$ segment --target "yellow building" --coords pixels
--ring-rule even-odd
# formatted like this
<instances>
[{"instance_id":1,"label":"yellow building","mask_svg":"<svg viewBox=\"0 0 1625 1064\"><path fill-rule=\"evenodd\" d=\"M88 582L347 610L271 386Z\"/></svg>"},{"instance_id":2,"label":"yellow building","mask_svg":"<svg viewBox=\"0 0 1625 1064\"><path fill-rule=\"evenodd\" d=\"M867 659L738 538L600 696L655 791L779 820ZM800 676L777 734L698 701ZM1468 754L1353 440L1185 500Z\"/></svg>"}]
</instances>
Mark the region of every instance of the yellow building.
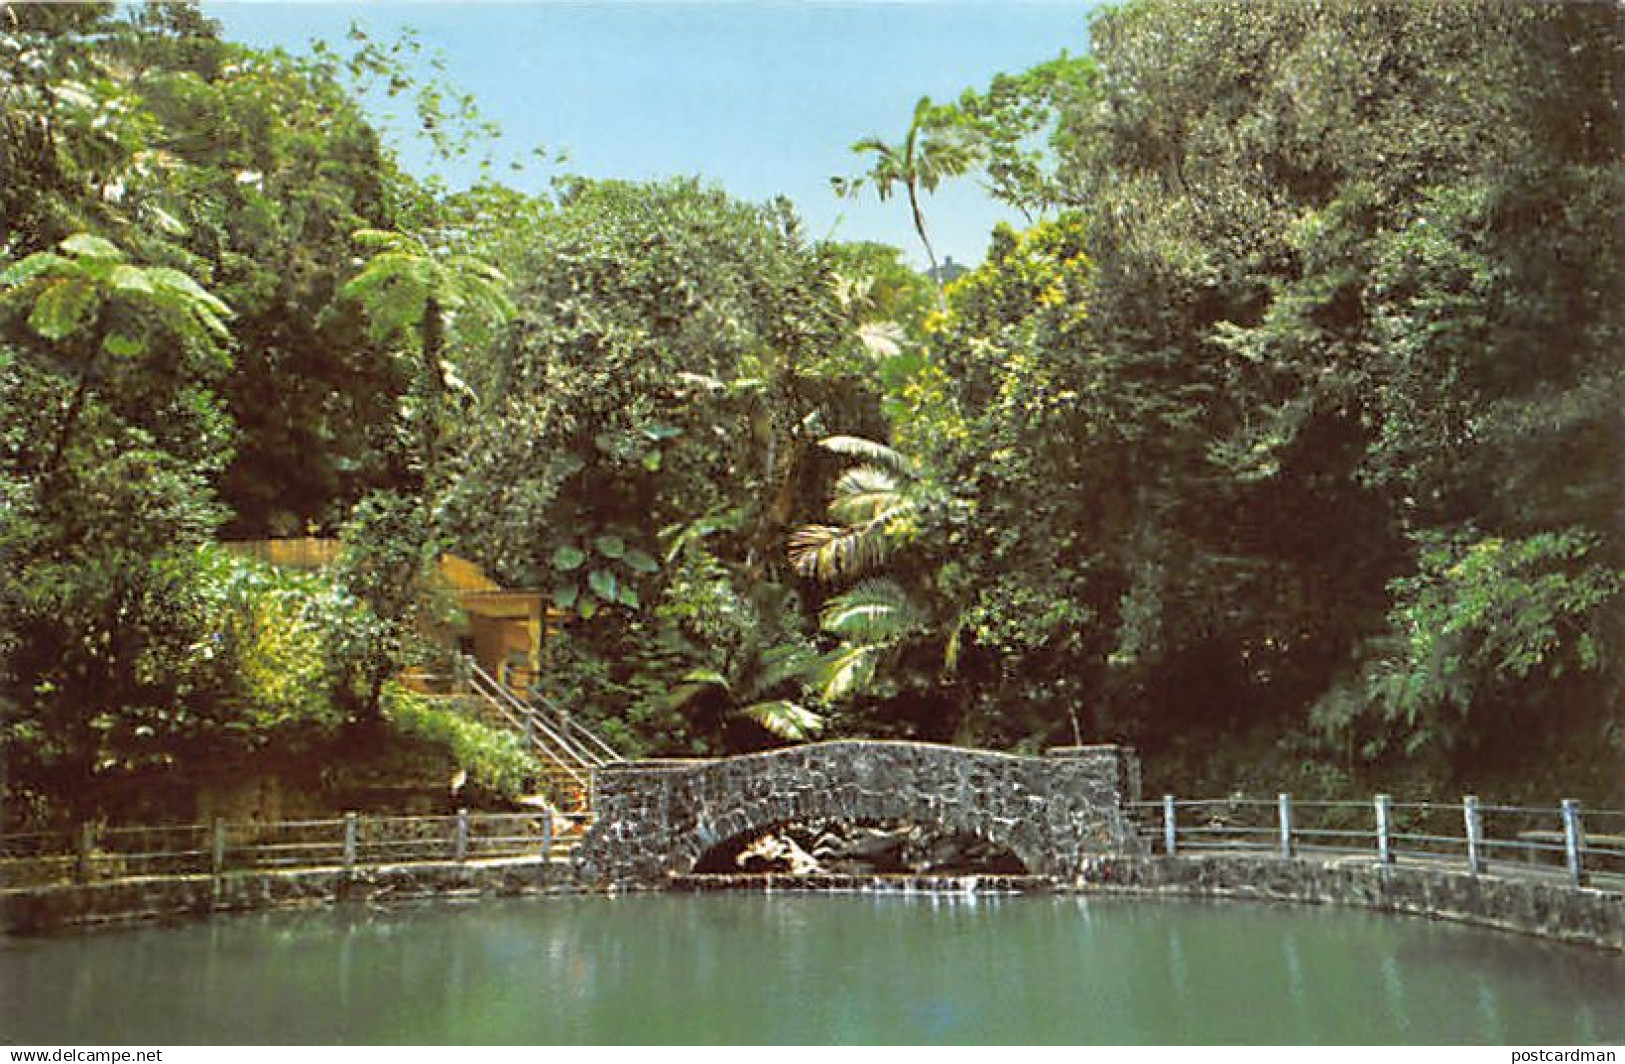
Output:
<instances>
[{"instance_id":1,"label":"yellow building","mask_svg":"<svg viewBox=\"0 0 1625 1064\"><path fill-rule=\"evenodd\" d=\"M562 620L563 614L546 607L540 591L502 588L471 561L448 553L439 559L439 574L464 618L454 634L462 651L471 655L484 671L518 692L528 690L542 671L547 636ZM224 548L277 566L304 569L319 569L332 564L339 557L340 543L336 539L306 537L300 538L226 542ZM433 676L407 676L408 683L427 686L435 684Z\"/></svg>"}]
</instances>

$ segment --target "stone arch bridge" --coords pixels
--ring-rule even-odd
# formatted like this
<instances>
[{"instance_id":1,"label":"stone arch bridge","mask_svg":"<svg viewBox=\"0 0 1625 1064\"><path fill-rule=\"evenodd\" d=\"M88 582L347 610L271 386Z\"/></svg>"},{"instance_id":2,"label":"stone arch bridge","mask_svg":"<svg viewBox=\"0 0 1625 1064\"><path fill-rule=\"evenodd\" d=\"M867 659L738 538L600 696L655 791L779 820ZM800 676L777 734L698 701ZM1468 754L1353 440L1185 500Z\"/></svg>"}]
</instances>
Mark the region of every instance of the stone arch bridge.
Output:
<instances>
[{"instance_id":1,"label":"stone arch bridge","mask_svg":"<svg viewBox=\"0 0 1625 1064\"><path fill-rule=\"evenodd\" d=\"M597 771L595 823L576 855L580 870L589 882L628 885L655 884L692 871L706 853L723 844L789 822L847 822L910 821L970 835L1009 851L1033 874L1073 876L1086 857L1140 852L1125 804L1139 798L1139 763L1131 750L1115 746L1066 747L1035 757L912 742L854 740L818 743L723 759L642 761L607 765Z\"/></svg>"}]
</instances>

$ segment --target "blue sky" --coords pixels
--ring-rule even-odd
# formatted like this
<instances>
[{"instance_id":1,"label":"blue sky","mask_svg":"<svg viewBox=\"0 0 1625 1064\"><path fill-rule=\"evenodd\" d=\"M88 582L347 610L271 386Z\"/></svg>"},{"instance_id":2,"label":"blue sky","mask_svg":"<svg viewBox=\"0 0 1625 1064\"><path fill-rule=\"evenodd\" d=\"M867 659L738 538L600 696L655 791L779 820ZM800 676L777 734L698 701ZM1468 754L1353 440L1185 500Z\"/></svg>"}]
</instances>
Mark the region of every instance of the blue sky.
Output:
<instances>
[{"instance_id":1,"label":"blue sky","mask_svg":"<svg viewBox=\"0 0 1625 1064\"><path fill-rule=\"evenodd\" d=\"M1018 71L1060 53L1086 51L1088 0L848 0L844 2L637 0L604 2L208 3L230 39L304 52L313 36L339 42L353 20L374 36L389 38L408 25L420 33L427 50L442 53L450 80L476 96L483 111L503 127L497 158L525 158L538 143L569 152L568 171L596 177L651 178L694 173L716 181L737 196L757 201L782 193L795 200L811 236L881 240L898 245L924 264L903 203L841 200L829 189L828 178L862 168L848 146L865 134L900 139L920 95L946 100L986 83L996 71ZM962 261L978 261L995 220L1015 220L966 179L944 189L928 204L927 217L937 249ZM537 191L559 170L535 169L517 179L498 169L499 177ZM414 170L427 167L427 153L403 143L403 156ZM475 175L472 165L443 171L452 184L465 184Z\"/></svg>"}]
</instances>

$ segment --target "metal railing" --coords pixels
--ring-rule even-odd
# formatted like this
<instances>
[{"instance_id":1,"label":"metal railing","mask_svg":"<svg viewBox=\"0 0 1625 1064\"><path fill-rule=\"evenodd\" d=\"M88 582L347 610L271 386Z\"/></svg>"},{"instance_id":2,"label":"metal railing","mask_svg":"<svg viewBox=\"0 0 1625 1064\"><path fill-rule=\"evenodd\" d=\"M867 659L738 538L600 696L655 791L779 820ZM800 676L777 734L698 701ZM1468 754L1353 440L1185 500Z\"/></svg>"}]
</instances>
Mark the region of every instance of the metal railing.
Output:
<instances>
[{"instance_id":1,"label":"metal railing","mask_svg":"<svg viewBox=\"0 0 1625 1064\"><path fill-rule=\"evenodd\" d=\"M575 719L573 715L539 692L532 691L530 697L533 704L543 707L550 711L559 726L581 746L587 749L597 765L623 762L624 758L598 735Z\"/></svg>"},{"instance_id":2,"label":"metal railing","mask_svg":"<svg viewBox=\"0 0 1625 1064\"><path fill-rule=\"evenodd\" d=\"M592 774L603 765L624 760L609 744L544 696L532 692L529 703L487 672L471 657L464 656L459 662L457 683L479 707L503 726L522 734L527 746L542 756L552 770L580 790L582 794L590 796Z\"/></svg>"},{"instance_id":3,"label":"metal railing","mask_svg":"<svg viewBox=\"0 0 1625 1064\"><path fill-rule=\"evenodd\" d=\"M1625 810L1583 810L1574 799L1552 806L1494 805L1466 795L1460 803L1396 802L1389 795L1377 795L1369 802L1296 800L1283 792L1274 798L1177 799L1171 794L1156 802L1129 803L1140 834L1155 852L1168 855L1212 853L1267 854L1283 858L1365 856L1379 863L1462 867L1476 874L1560 876L1579 887L1603 878L1611 884L1625 881Z\"/></svg>"},{"instance_id":4,"label":"metal railing","mask_svg":"<svg viewBox=\"0 0 1625 1064\"><path fill-rule=\"evenodd\" d=\"M0 890L60 883L120 880L173 875L218 875L232 872L361 867L534 857L549 861L567 860L592 820L589 815L551 812L523 813L469 813L434 816L365 816L353 813L333 818L269 822L126 826L82 825L78 830L0 835Z\"/></svg>"},{"instance_id":5,"label":"metal railing","mask_svg":"<svg viewBox=\"0 0 1625 1064\"><path fill-rule=\"evenodd\" d=\"M499 683L471 660L466 663L469 690L497 715L507 726L523 734L530 745L555 767L564 770L581 786L586 787L593 768L597 767L595 761L585 756L572 742L546 723L504 685Z\"/></svg>"}]
</instances>

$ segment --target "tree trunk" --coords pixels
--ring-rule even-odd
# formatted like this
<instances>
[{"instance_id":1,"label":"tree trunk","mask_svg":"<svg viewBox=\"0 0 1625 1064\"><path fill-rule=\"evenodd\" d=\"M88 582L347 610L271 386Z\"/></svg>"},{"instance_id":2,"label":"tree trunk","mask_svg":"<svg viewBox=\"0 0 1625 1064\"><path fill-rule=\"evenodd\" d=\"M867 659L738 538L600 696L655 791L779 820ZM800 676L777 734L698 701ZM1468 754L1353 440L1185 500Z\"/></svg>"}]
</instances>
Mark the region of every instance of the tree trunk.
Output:
<instances>
[{"instance_id":1,"label":"tree trunk","mask_svg":"<svg viewBox=\"0 0 1625 1064\"><path fill-rule=\"evenodd\" d=\"M925 248L930 266L930 275L936 290L939 309L946 310L946 306L939 266L934 250L928 235L922 210L920 206L917 189L912 181L906 185L914 224L917 232Z\"/></svg>"},{"instance_id":2,"label":"tree trunk","mask_svg":"<svg viewBox=\"0 0 1625 1064\"><path fill-rule=\"evenodd\" d=\"M64 459L88 395L90 380L88 374L81 374L63 421L53 445L52 451L42 471L42 479L50 477L57 471Z\"/></svg>"},{"instance_id":3,"label":"tree trunk","mask_svg":"<svg viewBox=\"0 0 1625 1064\"><path fill-rule=\"evenodd\" d=\"M438 460L439 421L445 388L441 365L445 346L445 328L442 308L435 298L430 297L425 302L422 330L422 350L423 366L422 379L423 399L422 422L423 474L426 493Z\"/></svg>"}]
</instances>

